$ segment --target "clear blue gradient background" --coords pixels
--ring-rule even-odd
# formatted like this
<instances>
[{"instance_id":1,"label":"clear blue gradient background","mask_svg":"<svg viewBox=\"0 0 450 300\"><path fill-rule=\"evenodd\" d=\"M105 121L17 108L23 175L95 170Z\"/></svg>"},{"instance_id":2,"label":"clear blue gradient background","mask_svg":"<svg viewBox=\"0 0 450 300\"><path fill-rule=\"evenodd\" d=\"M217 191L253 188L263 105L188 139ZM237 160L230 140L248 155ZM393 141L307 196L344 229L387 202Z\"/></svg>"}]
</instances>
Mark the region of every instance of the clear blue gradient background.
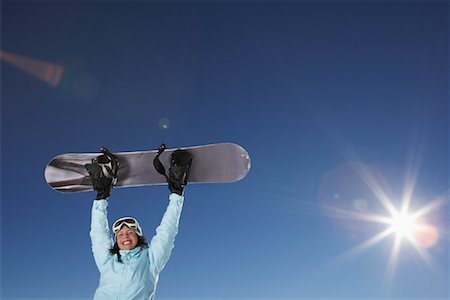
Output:
<instances>
[{"instance_id":1,"label":"clear blue gradient background","mask_svg":"<svg viewBox=\"0 0 450 300\"><path fill-rule=\"evenodd\" d=\"M174 253L160 278L156 299L449 299L448 204L440 207L435 220L442 230L437 244L427 250L439 268L430 268L407 243L403 245L394 276L386 285L385 274L393 238L389 238L361 254L334 264L337 257L374 235L377 231L355 232L332 219L320 205L319 193L324 176L355 157L381 171L396 191L402 191L403 178L409 168L420 163L414 199L422 206L449 189L448 3L443 1L347 2L142 2L48 2L2 1L1 6L1 50L65 66L61 85L55 88L2 61L1 67L1 299L91 299L100 278L91 255L89 235L90 213L94 192L65 195L50 190L42 175L47 162L56 154L72 152L95 152L102 144L114 151L154 150L163 142L172 147L231 141L246 147L252 158L252 170L244 180L231 184L189 185ZM152 237L168 202L166 186L114 190L109 205L110 222L126 214L138 217L148 238ZM171 122L167 129L158 124L164 117Z\"/></svg>"}]
</instances>

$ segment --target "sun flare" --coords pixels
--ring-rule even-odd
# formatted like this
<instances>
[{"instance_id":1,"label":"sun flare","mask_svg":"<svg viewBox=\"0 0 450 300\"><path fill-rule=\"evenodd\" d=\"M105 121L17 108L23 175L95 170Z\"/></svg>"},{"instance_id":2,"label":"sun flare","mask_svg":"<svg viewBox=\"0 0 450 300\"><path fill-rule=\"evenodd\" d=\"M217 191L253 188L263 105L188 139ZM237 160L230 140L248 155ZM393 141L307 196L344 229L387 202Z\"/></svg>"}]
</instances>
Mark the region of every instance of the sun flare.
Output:
<instances>
[{"instance_id":1,"label":"sun flare","mask_svg":"<svg viewBox=\"0 0 450 300\"><path fill-rule=\"evenodd\" d=\"M443 221L438 217L449 201L449 196L447 191L433 199L424 200L416 199L414 191L416 184L416 177L407 178L403 193L397 201L391 197L388 181L378 172L373 168L361 163L350 163L327 174L321 187L320 199L324 199L322 206L328 215L344 228L361 233L371 227L374 231L374 235L367 238L338 257L343 259L358 255L377 245L386 244L390 249L386 269L386 283L392 282L399 262L404 261L402 255L410 250L414 250L427 266L434 272L442 274L441 269L436 263L432 254L442 238L446 237L445 227L441 226ZM377 225L377 227L363 223Z\"/></svg>"},{"instance_id":2,"label":"sun flare","mask_svg":"<svg viewBox=\"0 0 450 300\"><path fill-rule=\"evenodd\" d=\"M394 215L390 220L390 227L393 232L398 236L402 238L405 237L409 237L409 238L413 237L414 233L416 230L418 226L417 222L411 214L406 213L408 212L402 212L404 213L399 213Z\"/></svg>"}]
</instances>

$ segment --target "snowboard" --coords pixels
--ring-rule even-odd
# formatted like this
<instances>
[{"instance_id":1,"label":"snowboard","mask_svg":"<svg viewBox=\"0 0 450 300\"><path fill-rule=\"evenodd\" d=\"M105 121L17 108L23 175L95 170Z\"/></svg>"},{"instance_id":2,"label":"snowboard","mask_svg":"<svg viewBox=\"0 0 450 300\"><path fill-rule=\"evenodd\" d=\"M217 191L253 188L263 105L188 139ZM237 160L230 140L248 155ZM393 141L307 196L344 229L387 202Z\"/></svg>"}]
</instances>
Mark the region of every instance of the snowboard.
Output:
<instances>
[{"instance_id":1,"label":"snowboard","mask_svg":"<svg viewBox=\"0 0 450 300\"><path fill-rule=\"evenodd\" d=\"M239 181L246 176L250 169L250 158L248 153L242 146L232 143L219 143L199 146L166 149L160 154L159 159L165 168L167 173L170 167L170 159L172 152L178 149L188 150L194 157L189 171L188 183L226 183ZM45 179L49 186L56 191L64 193L93 191L92 182L84 165L92 162L92 159L101 155L101 153L69 153L59 155L53 158L47 165L44 173ZM117 175L117 182L114 188L119 188L167 184L166 178L155 169L153 161L159 150L151 150L149 151L119 152L112 153L119 159L119 167Z\"/></svg>"}]
</instances>

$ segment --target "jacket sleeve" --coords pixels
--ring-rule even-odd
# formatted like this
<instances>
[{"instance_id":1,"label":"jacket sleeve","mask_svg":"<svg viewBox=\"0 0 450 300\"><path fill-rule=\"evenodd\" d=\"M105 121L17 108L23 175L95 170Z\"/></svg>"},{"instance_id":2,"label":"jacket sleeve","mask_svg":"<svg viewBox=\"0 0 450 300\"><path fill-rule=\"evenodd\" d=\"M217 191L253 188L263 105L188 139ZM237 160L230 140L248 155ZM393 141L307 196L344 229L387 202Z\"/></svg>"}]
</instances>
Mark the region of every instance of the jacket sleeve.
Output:
<instances>
[{"instance_id":1,"label":"jacket sleeve","mask_svg":"<svg viewBox=\"0 0 450 300\"><path fill-rule=\"evenodd\" d=\"M169 197L169 204L164 214L161 222L156 231L156 235L151 240L149 247L150 271L155 275L162 271L170 256L174 245L175 238L178 232L179 221L184 201L184 197L173 193Z\"/></svg>"},{"instance_id":2,"label":"jacket sleeve","mask_svg":"<svg viewBox=\"0 0 450 300\"><path fill-rule=\"evenodd\" d=\"M108 204L107 200L95 200L92 207L91 224L91 228L90 233L93 255L98 269L100 270L106 260L110 256L109 249L112 248L113 242L110 235L108 222L107 217L107 208Z\"/></svg>"}]
</instances>

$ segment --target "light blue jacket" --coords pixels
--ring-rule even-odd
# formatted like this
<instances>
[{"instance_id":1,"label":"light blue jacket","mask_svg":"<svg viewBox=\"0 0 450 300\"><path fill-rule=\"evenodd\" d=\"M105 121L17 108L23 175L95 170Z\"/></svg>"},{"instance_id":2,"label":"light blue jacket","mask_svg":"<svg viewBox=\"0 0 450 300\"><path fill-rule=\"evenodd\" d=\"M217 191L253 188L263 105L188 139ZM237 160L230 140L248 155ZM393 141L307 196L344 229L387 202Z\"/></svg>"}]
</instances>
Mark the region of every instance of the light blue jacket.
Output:
<instances>
[{"instance_id":1,"label":"light blue jacket","mask_svg":"<svg viewBox=\"0 0 450 300\"><path fill-rule=\"evenodd\" d=\"M107 208L108 204L107 200L95 200L92 209L91 229L90 234L92 245L92 249L95 261L100 274L100 280L99 285L94 295L94 299L122 300L150 300L154 299L159 274L162 270L170 257L174 244L175 237L178 232L178 226L184 200L184 198L176 194L171 194L169 198L169 204L160 224L156 230L156 234L151 240L147 248L137 247L131 250L120 250L121 258L122 262L119 262L117 255L111 255L109 251L112 247L114 242L111 237L107 217Z\"/></svg>"}]
</instances>

